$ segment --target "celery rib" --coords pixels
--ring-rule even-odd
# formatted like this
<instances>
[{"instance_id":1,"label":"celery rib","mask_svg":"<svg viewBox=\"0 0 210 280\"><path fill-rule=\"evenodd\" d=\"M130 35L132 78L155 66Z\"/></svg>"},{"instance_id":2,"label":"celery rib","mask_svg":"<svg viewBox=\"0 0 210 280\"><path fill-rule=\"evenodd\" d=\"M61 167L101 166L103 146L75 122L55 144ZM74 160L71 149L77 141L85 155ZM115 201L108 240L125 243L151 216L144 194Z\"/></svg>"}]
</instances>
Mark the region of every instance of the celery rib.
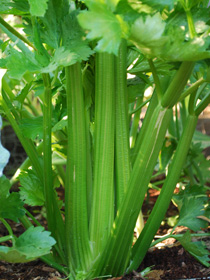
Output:
<instances>
[{"instance_id":1,"label":"celery rib","mask_svg":"<svg viewBox=\"0 0 210 280\"><path fill-rule=\"evenodd\" d=\"M68 257L69 269L73 275L78 271L86 271L89 265L90 257L89 232L88 227L87 202L86 189L86 139L85 116L84 99L82 86L81 65L79 63L66 67L66 81L67 103L68 125L67 169L66 175L65 198L66 204L65 213L66 235L67 253Z\"/></svg>"},{"instance_id":2,"label":"celery rib","mask_svg":"<svg viewBox=\"0 0 210 280\"><path fill-rule=\"evenodd\" d=\"M197 117L195 116L189 115L186 121L184 130L180 140L171 165L169 169L169 173L162 188L160 195L145 226L138 240L135 244L132 251L133 255L131 266L129 267L129 271L136 269L143 259L152 241L153 237L157 231L164 216L172 197L174 189L178 180L189 149L193 134L196 127L197 121Z\"/></svg>"},{"instance_id":3,"label":"celery rib","mask_svg":"<svg viewBox=\"0 0 210 280\"><path fill-rule=\"evenodd\" d=\"M90 239L93 246L94 256L97 256L104 246L110 233L111 227L113 222L114 214L114 176L113 178L114 170L114 92L114 56L106 53L98 53L96 56L96 72L95 111L95 140L94 169L93 198L90 221Z\"/></svg>"}]
</instances>

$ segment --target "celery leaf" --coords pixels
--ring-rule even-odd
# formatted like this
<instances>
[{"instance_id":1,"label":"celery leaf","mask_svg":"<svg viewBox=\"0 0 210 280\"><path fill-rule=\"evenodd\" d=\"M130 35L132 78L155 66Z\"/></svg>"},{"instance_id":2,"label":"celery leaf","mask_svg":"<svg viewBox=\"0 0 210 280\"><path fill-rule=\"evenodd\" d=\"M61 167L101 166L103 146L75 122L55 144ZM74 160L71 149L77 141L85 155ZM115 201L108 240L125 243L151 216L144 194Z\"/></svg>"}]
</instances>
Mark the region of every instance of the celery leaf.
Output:
<instances>
[{"instance_id":1,"label":"celery leaf","mask_svg":"<svg viewBox=\"0 0 210 280\"><path fill-rule=\"evenodd\" d=\"M173 237L179 241L185 249L201 263L207 267L210 267L210 263L209 262L210 260L208 256L209 254L209 252L206 247L204 242L200 241L192 242L191 240L191 236L189 231L188 231L181 237L176 237L176 235L173 235Z\"/></svg>"},{"instance_id":2,"label":"celery leaf","mask_svg":"<svg viewBox=\"0 0 210 280\"><path fill-rule=\"evenodd\" d=\"M37 117L22 119L20 122L20 128L25 137L26 137L33 140L38 139L42 139L43 137L43 117L41 116Z\"/></svg>"},{"instance_id":3,"label":"celery leaf","mask_svg":"<svg viewBox=\"0 0 210 280\"><path fill-rule=\"evenodd\" d=\"M83 60L87 60L88 58L93 52L89 46L88 45L88 41L83 39L85 36L84 32L78 22L77 18L78 12L74 11L65 17L62 23L62 29L63 45L67 51L68 50L69 50L76 55L77 55L77 59L80 61Z\"/></svg>"},{"instance_id":4,"label":"celery leaf","mask_svg":"<svg viewBox=\"0 0 210 280\"><path fill-rule=\"evenodd\" d=\"M146 4L152 7L157 8L162 8L169 7L171 9L173 8L174 4L176 1L177 0L144 0L144 4Z\"/></svg>"},{"instance_id":5,"label":"celery leaf","mask_svg":"<svg viewBox=\"0 0 210 280\"><path fill-rule=\"evenodd\" d=\"M0 246L0 259L11 263L22 263L31 261L36 259L37 258L50 253L52 246L56 243L54 239L50 236L50 232L46 231L45 232L43 227L31 227L25 231L20 237L18 237L13 247Z\"/></svg>"},{"instance_id":6,"label":"celery leaf","mask_svg":"<svg viewBox=\"0 0 210 280\"><path fill-rule=\"evenodd\" d=\"M185 196L183 202L180 212L179 219L177 225L180 226L185 226L193 230L194 231L198 231L202 228L205 228L207 225L206 221L203 220L198 217L200 216L204 216L205 214L204 204L207 203L208 198L204 196Z\"/></svg>"},{"instance_id":7,"label":"celery leaf","mask_svg":"<svg viewBox=\"0 0 210 280\"><path fill-rule=\"evenodd\" d=\"M20 176L19 174L20 185L21 183L20 192L20 196L22 200L26 203L31 206L43 206L44 204L44 197L43 186L41 182L34 172L31 170L26 171L28 172L21 172Z\"/></svg>"},{"instance_id":8,"label":"celery leaf","mask_svg":"<svg viewBox=\"0 0 210 280\"><path fill-rule=\"evenodd\" d=\"M25 213L23 206L24 203L21 201L20 196L18 193L12 192L9 196L5 196L1 194L0 199L0 217L5 219L9 219L14 221L17 222L19 221L18 218L22 217ZM2 185L2 180L0 183L0 187L1 189L4 188L4 185Z\"/></svg>"},{"instance_id":9,"label":"celery leaf","mask_svg":"<svg viewBox=\"0 0 210 280\"><path fill-rule=\"evenodd\" d=\"M47 8L47 4L48 0L28 0L30 5L30 12L32 16L40 16L40 17L44 16L45 13Z\"/></svg>"},{"instance_id":10,"label":"celery leaf","mask_svg":"<svg viewBox=\"0 0 210 280\"><path fill-rule=\"evenodd\" d=\"M3 218L12 220L16 222L20 221L18 219L24 215L25 213L24 209L23 208L23 203L20 198L20 195L17 193L11 193L11 195L9 191L11 186L9 181L4 175L0 177L0 217Z\"/></svg>"},{"instance_id":11,"label":"celery leaf","mask_svg":"<svg viewBox=\"0 0 210 280\"><path fill-rule=\"evenodd\" d=\"M8 70L8 75L12 78L20 80L24 74L28 71L30 72L34 72L39 71L41 67L38 62L37 62L33 53L31 52L26 54L22 52L20 52L15 49L11 47L10 46L9 54L6 59L6 66Z\"/></svg>"},{"instance_id":12,"label":"celery leaf","mask_svg":"<svg viewBox=\"0 0 210 280\"><path fill-rule=\"evenodd\" d=\"M97 51L101 51L111 53L118 54L118 51L121 40L121 38L125 36L128 31L127 25L120 16L112 13L108 6L102 3L91 1L85 1L90 11L83 11L78 15L78 19L81 26L85 29L89 30L89 33L87 34L87 38L92 40L99 39L96 48Z\"/></svg>"},{"instance_id":13,"label":"celery leaf","mask_svg":"<svg viewBox=\"0 0 210 280\"><path fill-rule=\"evenodd\" d=\"M4 175L0 177L0 189L1 197L4 198L8 197L10 193L9 192L9 191L11 187L11 185L9 179L7 179Z\"/></svg>"},{"instance_id":14,"label":"celery leaf","mask_svg":"<svg viewBox=\"0 0 210 280\"><path fill-rule=\"evenodd\" d=\"M196 61L208 58L210 58L210 53L209 49L210 39L206 34L202 34L202 36L191 39L188 38L188 34L185 25L181 26L174 25L168 21L164 21L159 13L154 14L156 15L147 15L146 17L142 15L132 24L131 29L130 41L145 55L150 58L156 57L166 61Z\"/></svg>"},{"instance_id":15,"label":"celery leaf","mask_svg":"<svg viewBox=\"0 0 210 280\"><path fill-rule=\"evenodd\" d=\"M26 231L16 240L15 245L16 249L23 254L28 258L36 258L49 253L51 249L52 246L56 243L54 239L50 236L50 232L44 230L44 228L39 226L40 227L31 227Z\"/></svg>"}]
</instances>

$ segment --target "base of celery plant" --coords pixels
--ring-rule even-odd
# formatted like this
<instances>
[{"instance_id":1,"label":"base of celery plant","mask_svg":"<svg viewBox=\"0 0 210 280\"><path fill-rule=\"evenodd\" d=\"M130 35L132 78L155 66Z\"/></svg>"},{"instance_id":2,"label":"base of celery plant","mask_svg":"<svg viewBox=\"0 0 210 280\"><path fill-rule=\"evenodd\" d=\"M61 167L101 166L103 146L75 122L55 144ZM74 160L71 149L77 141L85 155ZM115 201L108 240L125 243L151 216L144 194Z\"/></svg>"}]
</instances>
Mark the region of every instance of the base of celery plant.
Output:
<instances>
[{"instance_id":1,"label":"base of celery plant","mask_svg":"<svg viewBox=\"0 0 210 280\"><path fill-rule=\"evenodd\" d=\"M151 269L152 273L148 274L146 279L155 280L191 280L210 280L210 269L205 268L193 259L189 258L185 254L181 255L178 255L178 252L182 249L181 245L180 247L173 247L176 249L172 254L171 251L172 247L168 249L164 259L165 262L168 255L168 263L166 262L165 267L160 268L162 264L158 264L157 258L160 260L162 256L163 250L155 250L160 251L161 257L157 254L156 258L154 258L155 251L148 253L145 259L146 265L139 268L137 273L128 275L116 279L123 280L134 280L145 279L139 277L138 273L143 270L144 267L154 265ZM9 264L4 262L0 262L0 279L9 280L19 280L17 279L26 280L33 280L37 279L44 280L46 279L51 280L66 279L66 277L52 268L40 261L34 261L29 263L23 264ZM176 265L172 266L172 258L175 264ZM150 263L149 263L148 259L151 259ZM191 274L188 274L190 270L191 270ZM198 274L200 269L200 275ZM185 275L183 271L186 271ZM170 265L171 267L171 272L170 269Z\"/></svg>"}]
</instances>

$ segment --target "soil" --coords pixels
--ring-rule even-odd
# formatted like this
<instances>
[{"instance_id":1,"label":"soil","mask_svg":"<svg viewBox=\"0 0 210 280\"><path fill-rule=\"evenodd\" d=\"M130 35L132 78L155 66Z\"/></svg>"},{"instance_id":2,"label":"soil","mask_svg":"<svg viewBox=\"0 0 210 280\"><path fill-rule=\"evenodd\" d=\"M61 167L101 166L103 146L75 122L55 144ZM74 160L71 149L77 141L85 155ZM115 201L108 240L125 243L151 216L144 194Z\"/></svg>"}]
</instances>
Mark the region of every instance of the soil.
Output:
<instances>
[{"instance_id":1,"label":"soil","mask_svg":"<svg viewBox=\"0 0 210 280\"><path fill-rule=\"evenodd\" d=\"M206 268L193 258L189 253L185 251L181 245L173 239L168 239L163 243L161 248L156 247L150 249L141 265L137 271L133 271L130 275L123 276L116 278L112 278L112 280L140 280L144 279L161 280L173 280L196 279L210 279L210 268ZM38 260L23 264L11 264L0 261L0 280L53 280L66 279L65 275L60 274L59 272ZM143 208L143 213L146 218L148 213L152 208L159 194L159 192L155 190L150 190L149 196L149 200L146 199ZM208 109L208 123L205 115L197 128L210 135L210 126L209 121L210 109ZM166 216L173 216L177 214L177 209L171 202ZM166 222L160 228L157 234L162 235L166 234L170 229ZM15 234L20 235L23 230L22 226L18 224L13 224L12 226ZM146 276L142 276L141 271L150 266L151 270ZM4 227L0 224L0 236L7 234ZM209 250L209 256L210 254L210 238L204 240ZM210 156L210 149L205 150L206 156ZM186 229L180 227L181 228L176 229L182 232ZM14 168L14 162L12 161L12 168ZM16 139L14 143L17 143ZM208 229L210 231L210 225Z\"/></svg>"}]
</instances>

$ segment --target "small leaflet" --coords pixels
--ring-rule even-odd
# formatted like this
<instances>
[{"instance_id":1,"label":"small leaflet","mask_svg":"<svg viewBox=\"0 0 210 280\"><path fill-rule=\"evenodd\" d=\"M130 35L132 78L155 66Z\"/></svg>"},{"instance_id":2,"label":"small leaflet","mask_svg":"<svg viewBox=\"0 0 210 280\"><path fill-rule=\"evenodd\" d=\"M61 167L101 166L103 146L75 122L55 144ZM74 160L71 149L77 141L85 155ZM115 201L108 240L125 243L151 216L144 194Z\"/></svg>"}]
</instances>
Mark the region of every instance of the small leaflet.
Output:
<instances>
[{"instance_id":1,"label":"small leaflet","mask_svg":"<svg viewBox=\"0 0 210 280\"><path fill-rule=\"evenodd\" d=\"M32 16L38 16L42 17L44 16L47 9L47 4L48 0L29 0L30 8L30 12Z\"/></svg>"}]
</instances>

